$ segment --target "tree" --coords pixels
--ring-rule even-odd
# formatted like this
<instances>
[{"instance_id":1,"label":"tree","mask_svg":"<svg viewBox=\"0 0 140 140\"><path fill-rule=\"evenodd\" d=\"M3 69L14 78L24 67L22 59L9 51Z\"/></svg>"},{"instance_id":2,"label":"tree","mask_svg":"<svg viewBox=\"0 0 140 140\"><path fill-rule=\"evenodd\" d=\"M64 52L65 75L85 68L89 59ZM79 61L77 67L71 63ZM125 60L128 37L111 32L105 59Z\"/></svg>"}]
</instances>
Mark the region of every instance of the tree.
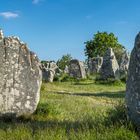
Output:
<instances>
[{"instance_id":1,"label":"tree","mask_svg":"<svg viewBox=\"0 0 140 140\"><path fill-rule=\"evenodd\" d=\"M71 62L72 58L70 54L65 54L67 55L63 55L62 58L57 61L57 64L60 69L63 70L64 70L67 64L68 67L70 60Z\"/></svg>"},{"instance_id":2,"label":"tree","mask_svg":"<svg viewBox=\"0 0 140 140\"><path fill-rule=\"evenodd\" d=\"M115 54L118 61L118 63L120 63L122 55L124 51L125 47L120 44L119 45L118 38L112 33L102 32L98 32L94 35L93 39L86 42L85 43L85 55L89 58L87 59L99 56L103 57L107 49L108 48L112 48Z\"/></svg>"}]
</instances>

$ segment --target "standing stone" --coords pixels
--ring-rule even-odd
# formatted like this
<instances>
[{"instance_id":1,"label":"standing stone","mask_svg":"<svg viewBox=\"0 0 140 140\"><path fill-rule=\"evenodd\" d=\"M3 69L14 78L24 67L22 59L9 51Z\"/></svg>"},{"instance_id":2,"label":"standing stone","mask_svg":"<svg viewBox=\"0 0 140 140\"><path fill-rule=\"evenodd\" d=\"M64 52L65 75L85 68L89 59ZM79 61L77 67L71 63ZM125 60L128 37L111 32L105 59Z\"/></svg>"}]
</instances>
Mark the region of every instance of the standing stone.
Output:
<instances>
[{"instance_id":1,"label":"standing stone","mask_svg":"<svg viewBox=\"0 0 140 140\"><path fill-rule=\"evenodd\" d=\"M126 89L126 98L125 98L126 100L127 112L130 119L135 124L139 127L140 127L140 33L136 36L135 43L134 47L131 53L129 68L128 73L128 77Z\"/></svg>"},{"instance_id":2,"label":"standing stone","mask_svg":"<svg viewBox=\"0 0 140 140\"><path fill-rule=\"evenodd\" d=\"M128 51L125 51L122 57L122 59L120 65L120 75L122 78L127 76L128 72L129 63L130 61L130 57L129 53L126 52Z\"/></svg>"},{"instance_id":3,"label":"standing stone","mask_svg":"<svg viewBox=\"0 0 140 140\"><path fill-rule=\"evenodd\" d=\"M43 65L45 64L42 64L42 69L41 67L42 71L42 77L43 81L48 82L53 82L54 77L55 75L55 71L52 69L47 68Z\"/></svg>"},{"instance_id":4,"label":"standing stone","mask_svg":"<svg viewBox=\"0 0 140 140\"><path fill-rule=\"evenodd\" d=\"M36 109L40 98L40 90L42 78L42 74L40 68L40 64L39 60L36 55L32 52L30 52L26 45L21 42L18 37L2 37L1 39L2 33L2 31L0 31L0 41L2 41L0 44L0 114L1 116L6 115L12 115L16 116L25 115L29 115L33 113Z\"/></svg>"},{"instance_id":5,"label":"standing stone","mask_svg":"<svg viewBox=\"0 0 140 140\"><path fill-rule=\"evenodd\" d=\"M99 73L103 62L103 58L101 57L95 57L90 59L89 58L88 65L88 70L90 74Z\"/></svg>"},{"instance_id":6,"label":"standing stone","mask_svg":"<svg viewBox=\"0 0 140 140\"><path fill-rule=\"evenodd\" d=\"M2 41L4 37L3 32L0 28L0 41Z\"/></svg>"},{"instance_id":7,"label":"standing stone","mask_svg":"<svg viewBox=\"0 0 140 140\"><path fill-rule=\"evenodd\" d=\"M84 65L85 64L81 61L79 61L75 59L74 59L70 61L69 70L69 74L71 77L78 78L86 78L86 73Z\"/></svg>"},{"instance_id":8,"label":"standing stone","mask_svg":"<svg viewBox=\"0 0 140 140\"><path fill-rule=\"evenodd\" d=\"M108 48L103 58L103 63L100 71L101 77L101 79L107 80L105 79L111 78L118 79L119 77L119 66L114 53L112 49L113 48L109 48L109 50Z\"/></svg>"},{"instance_id":9,"label":"standing stone","mask_svg":"<svg viewBox=\"0 0 140 140\"><path fill-rule=\"evenodd\" d=\"M48 82L53 82L55 76L59 76L62 72L58 67L56 63L53 61L43 61L42 64L41 68L42 70L42 74L43 78L42 76L43 81Z\"/></svg>"}]
</instances>

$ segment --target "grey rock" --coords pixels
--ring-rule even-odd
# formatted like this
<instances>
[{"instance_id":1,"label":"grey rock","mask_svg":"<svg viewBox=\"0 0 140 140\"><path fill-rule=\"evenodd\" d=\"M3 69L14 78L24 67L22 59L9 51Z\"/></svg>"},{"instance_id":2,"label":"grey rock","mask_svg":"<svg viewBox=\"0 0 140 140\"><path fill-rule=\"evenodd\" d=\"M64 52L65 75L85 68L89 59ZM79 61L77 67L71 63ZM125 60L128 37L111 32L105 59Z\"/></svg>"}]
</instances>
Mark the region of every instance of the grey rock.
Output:
<instances>
[{"instance_id":1,"label":"grey rock","mask_svg":"<svg viewBox=\"0 0 140 140\"><path fill-rule=\"evenodd\" d=\"M26 45L27 44L22 44L20 40L18 38L10 37L2 37L2 31L0 31L0 39L1 37L2 41L0 44L0 80L0 114L1 116L6 115L12 115L16 116L25 115L29 115L33 113L36 109L40 98L40 90L42 79L42 74L40 68L40 62L36 55L32 52L30 52Z\"/></svg>"},{"instance_id":2,"label":"grey rock","mask_svg":"<svg viewBox=\"0 0 140 140\"><path fill-rule=\"evenodd\" d=\"M140 127L140 33L136 36L135 43L134 47L131 53L129 68L128 72L128 76L126 90L126 96L125 101L126 99L127 112L130 119L135 124L139 127Z\"/></svg>"},{"instance_id":3,"label":"grey rock","mask_svg":"<svg viewBox=\"0 0 140 140\"><path fill-rule=\"evenodd\" d=\"M90 74L94 74L95 72L95 74L100 72L101 67L103 63L103 57L96 57L89 59L88 64L88 71Z\"/></svg>"},{"instance_id":4,"label":"grey rock","mask_svg":"<svg viewBox=\"0 0 140 140\"><path fill-rule=\"evenodd\" d=\"M84 65L85 64L81 61L76 60L78 59L74 59L70 61L69 68L69 74L71 77L78 78L86 78L86 73Z\"/></svg>"},{"instance_id":5,"label":"grey rock","mask_svg":"<svg viewBox=\"0 0 140 140\"><path fill-rule=\"evenodd\" d=\"M0 28L0 41L3 40L4 36L3 32Z\"/></svg>"},{"instance_id":6,"label":"grey rock","mask_svg":"<svg viewBox=\"0 0 140 140\"><path fill-rule=\"evenodd\" d=\"M55 71L51 69L49 69L43 68L42 70L43 80L46 82L53 82L55 74Z\"/></svg>"},{"instance_id":7,"label":"grey rock","mask_svg":"<svg viewBox=\"0 0 140 140\"><path fill-rule=\"evenodd\" d=\"M42 63L42 68L41 66L43 78L42 79L46 82L53 82L53 80L55 76L59 76L62 72L63 71L59 69L57 65L54 61L44 61L44 63Z\"/></svg>"},{"instance_id":8,"label":"grey rock","mask_svg":"<svg viewBox=\"0 0 140 140\"><path fill-rule=\"evenodd\" d=\"M122 57L122 59L120 65L120 77L123 77L121 78L126 77L127 77L129 64L130 60L130 56L128 52L126 51L124 51L124 53Z\"/></svg>"},{"instance_id":9,"label":"grey rock","mask_svg":"<svg viewBox=\"0 0 140 140\"><path fill-rule=\"evenodd\" d=\"M101 77L101 79L105 79L103 80L110 78L118 79L119 77L119 66L114 53L112 49L113 48L109 48L109 50L108 48L103 58L103 63L101 67L100 73Z\"/></svg>"}]
</instances>

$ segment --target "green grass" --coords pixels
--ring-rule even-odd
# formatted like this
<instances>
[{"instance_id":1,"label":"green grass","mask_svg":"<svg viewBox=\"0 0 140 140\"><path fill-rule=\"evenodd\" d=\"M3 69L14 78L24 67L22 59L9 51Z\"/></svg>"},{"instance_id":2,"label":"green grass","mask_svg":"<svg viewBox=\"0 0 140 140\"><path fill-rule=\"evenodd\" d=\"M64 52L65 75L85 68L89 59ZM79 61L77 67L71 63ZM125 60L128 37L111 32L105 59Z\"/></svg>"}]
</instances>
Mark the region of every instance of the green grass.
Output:
<instances>
[{"instance_id":1,"label":"green grass","mask_svg":"<svg viewBox=\"0 0 140 140\"><path fill-rule=\"evenodd\" d=\"M36 111L32 116L25 116L17 120L9 121L0 121L0 140L6 140L4 139L13 140L138 140L138 132L136 132L134 126L127 120L125 112L124 100L125 92L125 84L104 84L96 83L90 80L86 81L82 81L74 82L65 82L43 83L41 90L41 97L40 102Z\"/></svg>"}]
</instances>

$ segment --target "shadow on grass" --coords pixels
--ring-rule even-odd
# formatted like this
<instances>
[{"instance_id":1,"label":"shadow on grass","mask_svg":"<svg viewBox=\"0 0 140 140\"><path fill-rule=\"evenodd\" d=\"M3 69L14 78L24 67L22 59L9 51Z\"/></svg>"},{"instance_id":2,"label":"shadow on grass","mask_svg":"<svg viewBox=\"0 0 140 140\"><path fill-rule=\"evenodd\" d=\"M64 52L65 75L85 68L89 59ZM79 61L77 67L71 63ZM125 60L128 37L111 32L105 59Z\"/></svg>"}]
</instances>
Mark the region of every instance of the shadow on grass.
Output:
<instances>
[{"instance_id":1,"label":"shadow on grass","mask_svg":"<svg viewBox=\"0 0 140 140\"><path fill-rule=\"evenodd\" d=\"M84 83L79 82L75 82L74 85L93 85L95 83L93 82L86 83L82 82Z\"/></svg>"},{"instance_id":2,"label":"shadow on grass","mask_svg":"<svg viewBox=\"0 0 140 140\"><path fill-rule=\"evenodd\" d=\"M136 131L135 127L128 122L126 114L125 107L124 103L119 103L115 108L108 110L107 115L108 116L100 115L98 117L86 116L86 118L84 120L80 121L66 121L68 120L59 121L54 119L50 120L47 120L47 113L46 111L48 107L46 106L49 104L40 104L37 109L39 112L35 112L34 114L27 118L23 116L12 121L0 121L0 129L5 131L6 133L8 130L12 130L13 131L18 129L21 127L28 128L30 129L33 136L39 131L41 130L52 131L56 131L63 130L68 134L72 131L74 130L76 132L90 130L94 130L94 132L101 133L101 134L104 133L107 128L116 129L121 128L119 127L123 126L127 129L133 132L137 132L137 135L139 135L139 133L140 132ZM40 110L42 115L46 115L46 119L44 121L39 119L40 120L36 119L35 115L40 115Z\"/></svg>"},{"instance_id":3,"label":"shadow on grass","mask_svg":"<svg viewBox=\"0 0 140 140\"><path fill-rule=\"evenodd\" d=\"M65 95L77 96L81 96L90 97L88 96L95 97L100 97L115 98L124 98L125 96L125 91L121 91L117 92L108 92L94 93L76 93L62 92L53 92L53 93Z\"/></svg>"}]
</instances>

